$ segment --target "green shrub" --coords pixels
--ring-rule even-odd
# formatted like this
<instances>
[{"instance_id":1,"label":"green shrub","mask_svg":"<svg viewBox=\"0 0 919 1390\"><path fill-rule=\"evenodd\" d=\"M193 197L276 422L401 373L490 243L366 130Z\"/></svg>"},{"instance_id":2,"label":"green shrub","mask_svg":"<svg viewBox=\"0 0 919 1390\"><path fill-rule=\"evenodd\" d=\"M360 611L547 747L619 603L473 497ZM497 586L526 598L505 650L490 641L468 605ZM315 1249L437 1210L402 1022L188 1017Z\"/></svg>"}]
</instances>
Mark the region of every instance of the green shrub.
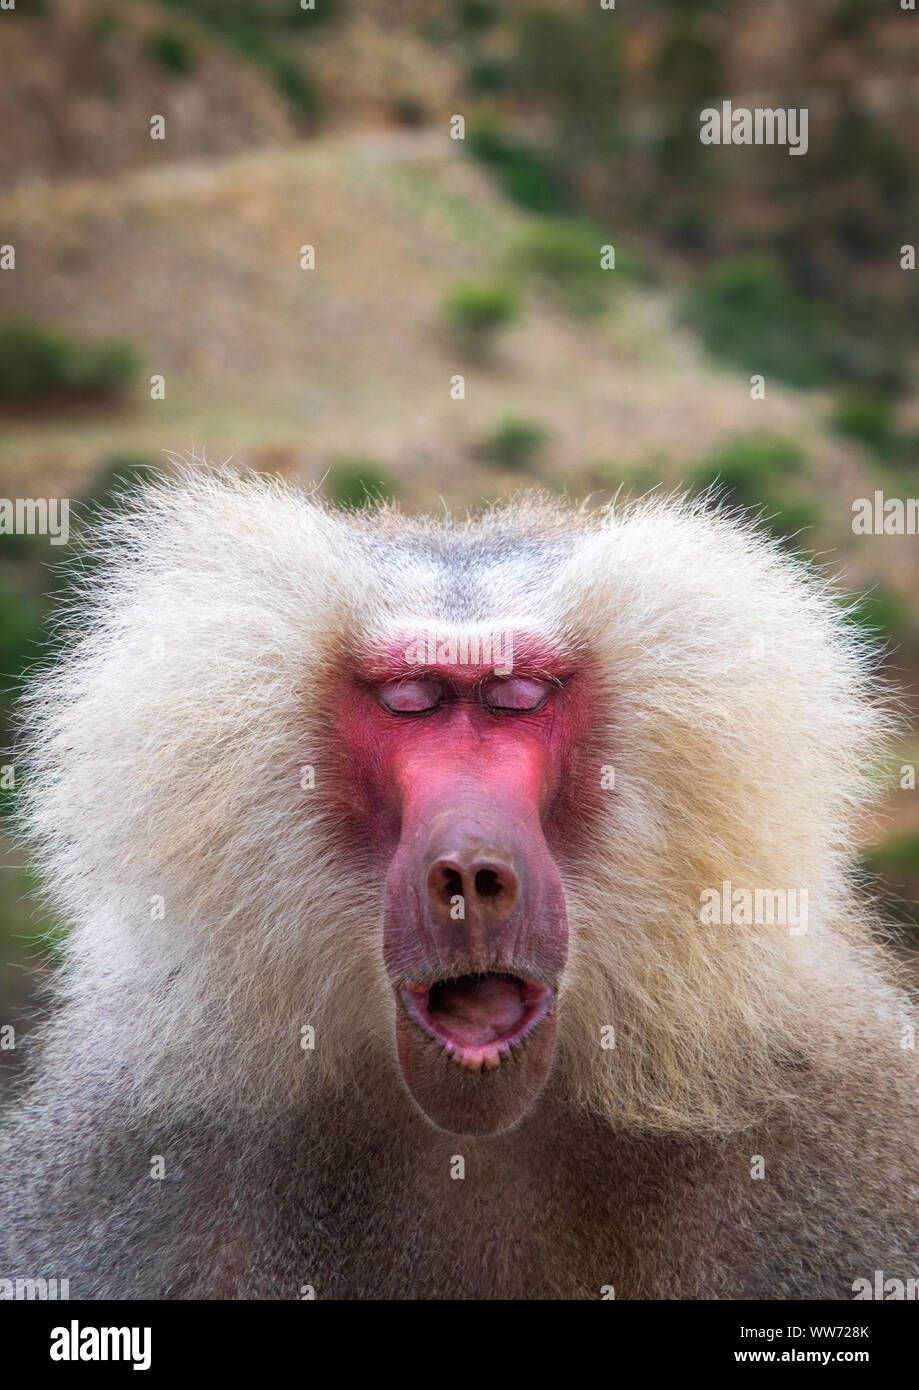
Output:
<instances>
[{"instance_id":1,"label":"green shrub","mask_svg":"<svg viewBox=\"0 0 919 1390\"><path fill-rule=\"evenodd\" d=\"M57 562L57 571L52 588L55 598L66 602L79 582L91 574L98 564L97 555L91 550L94 529L106 513L137 489L161 476L161 471L147 458L132 456L113 456L99 468L86 487L75 500L71 512L71 542Z\"/></svg>"},{"instance_id":2,"label":"green shrub","mask_svg":"<svg viewBox=\"0 0 919 1390\"><path fill-rule=\"evenodd\" d=\"M821 162L821 174L837 181L852 176L869 179L890 203L901 204L914 188L915 182L910 157L900 136L887 124L857 107L848 107L835 119L831 144Z\"/></svg>"},{"instance_id":3,"label":"green shrub","mask_svg":"<svg viewBox=\"0 0 919 1390\"><path fill-rule=\"evenodd\" d=\"M831 422L836 432L853 438L868 446L881 456L888 456L894 451L897 437L894 423L892 403L888 397L880 393L867 390L851 392L839 404Z\"/></svg>"},{"instance_id":4,"label":"green shrub","mask_svg":"<svg viewBox=\"0 0 919 1390\"><path fill-rule=\"evenodd\" d=\"M30 322L8 322L0 326L0 401L19 402L55 395L80 395L113 392L125 386L134 375L138 364L134 349L126 343L115 341L75 342L54 331Z\"/></svg>"},{"instance_id":5,"label":"green shrub","mask_svg":"<svg viewBox=\"0 0 919 1390\"><path fill-rule=\"evenodd\" d=\"M8 323L0 326L0 399L11 400L27 399L71 388L72 368L72 347L65 339L37 325L26 323Z\"/></svg>"},{"instance_id":6,"label":"green shrub","mask_svg":"<svg viewBox=\"0 0 919 1390\"><path fill-rule=\"evenodd\" d=\"M315 11L304 12L291 0L263 0L256 6L249 0L164 0L171 8L191 14L206 27L229 49L241 57L262 67L285 97L312 122L319 113L318 94L299 55L291 49L290 39L304 33L306 25L313 26L339 14L342 6L335 0L319 0Z\"/></svg>"},{"instance_id":7,"label":"green shrub","mask_svg":"<svg viewBox=\"0 0 919 1390\"><path fill-rule=\"evenodd\" d=\"M780 436L763 433L740 436L728 441L695 468L692 474L693 484L703 487L718 477L726 490L742 505L757 505L765 492L771 491L776 481L803 473L804 453L797 444Z\"/></svg>"},{"instance_id":8,"label":"green shrub","mask_svg":"<svg viewBox=\"0 0 919 1390\"><path fill-rule=\"evenodd\" d=\"M897 647L910 636L913 626L912 614L909 606L899 593L883 585L876 585L871 592L858 596L853 607L851 596L846 600L848 610L846 616L848 621L856 625L877 641L889 648Z\"/></svg>"},{"instance_id":9,"label":"green shrub","mask_svg":"<svg viewBox=\"0 0 919 1390\"><path fill-rule=\"evenodd\" d=\"M919 831L912 830L889 838L864 850L859 858L862 872L869 880L869 888L879 896L885 918L893 922L913 926L919 923Z\"/></svg>"},{"instance_id":10,"label":"green shrub","mask_svg":"<svg viewBox=\"0 0 919 1390\"><path fill-rule=\"evenodd\" d=\"M37 531L30 534L27 530L15 531L0 534L0 561L11 561L15 564L37 560L40 556L45 561L48 557L49 539L47 535L41 534ZM0 669L0 681L2 681L2 669Z\"/></svg>"},{"instance_id":11,"label":"green shrub","mask_svg":"<svg viewBox=\"0 0 919 1390\"><path fill-rule=\"evenodd\" d=\"M26 669L35 661L39 654L39 643L42 633L43 610L39 601L28 595L0 584L0 703L6 703Z\"/></svg>"},{"instance_id":12,"label":"green shrub","mask_svg":"<svg viewBox=\"0 0 919 1390\"><path fill-rule=\"evenodd\" d=\"M147 456L117 455L105 461L93 476L90 482L79 498L76 510L81 528L92 525L101 514L115 506L122 497L161 477L161 471Z\"/></svg>"},{"instance_id":13,"label":"green shrub","mask_svg":"<svg viewBox=\"0 0 919 1390\"><path fill-rule=\"evenodd\" d=\"M186 75L193 71L197 62L195 51L193 46L185 35L175 30L163 30L151 37L148 46L149 52L154 61L167 71L177 75Z\"/></svg>"},{"instance_id":14,"label":"green shrub","mask_svg":"<svg viewBox=\"0 0 919 1390\"><path fill-rule=\"evenodd\" d=\"M549 283L558 296L572 312L585 315L601 312L607 305L613 277L631 278L638 272L635 258L621 248L616 248L615 271L601 267L601 247L611 243L598 227L586 220L558 218L541 220L521 233L509 252L509 261L512 267L534 275Z\"/></svg>"},{"instance_id":15,"label":"green shrub","mask_svg":"<svg viewBox=\"0 0 919 1390\"><path fill-rule=\"evenodd\" d=\"M21 690L24 678L29 670L43 655L47 637L46 620L47 606L40 594L31 591L34 585L30 566L12 568L12 583L0 582L0 754L9 741L9 722L13 706ZM8 538L3 536L0 540L0 554L5 557L8 553L4 543ZM0 756L0 763L9 762L7 758ZM7 797L0 794L0 801L6 802ZM6 808L0 805L0 813Z\"/></svg>"},{"instance_id":16,"label":"green shrub","mask_svg":"<svg viewBox=\"0 0 919 1390\"><path fill-rule=\"evenodd\" d=\"M508 419L501 423L495 431L477 447L476 453L480 458L500 464L511 470L523 469L532 463L549 438L548 432L538 424L520 419Z\"/></svg>"},{"instance_id":17,"label":"green shrub","mask_svg":"<svg viewBox=\"0 0 919 1390\"><path fill-rule=\"evenodd\" d=\"M803 497L783 497L776 499L768 499L760 523L780 540L798 542L801 538L801 533L813 532L824 520L823 510L815 500Z\"/></svg>"},{"instance_id":18,"label":"green shrub","mask_svg":"<svg viewBox=\"0 0 919 1390\"><path fill-rule=\"evenodd\" d=\"M300 60L296 57L272 48L262 55L262 62L271 75L282 94L310 120L316 119L320 111L320 104L317 91Z\"/></svg>"},{"instance_id":19,"label":"green shrub","mask_svg":"<svg viewBox=\"0 0 919 1390\"><path fill-rule=\"evenodd\" d=\"M898 875L919 874L919 830L915 830L893 836L871 847L865 851L863 857L872 871L879 874L892 873Z\"/></svg>"},{"instance_id":20,"label":"green shrub","mask_svg":"<svg viewBox=\"0 0 919 1390\"><path fill-rule=\"evenodd\" d=\"M521 149L501 169L501 184L508 197L526 209L539 213L550 213L563 210L569 205L570 199L562 181L553 169L538 155Z\"/></svg>"},{"instance_id":21,"label":"green shrub","mask_svg":"<svg viewBox=\"0 0 919 1390\"><path fill-rule=\"evenodd\" d=\"M546 214L565 212L571 205L572 199L568 181L538 152L507 134L493 118L487 117L468 123L465 142L468 152L491 167L507 196L530 211Z\"/></svg>"},{"instance_id":22,"label":"green shrub","mask_svg":"<svg viewBox=\"0 0 919 1390\"><path fill-rule=\"evenodd\" d=\"M488 164L499 164L507 158L508 154L514 147L514 142L501 125L494 117L487 115L471 120L467 123L466 138L466 149L477 158Z\"/></svg>"},{"instance_id":23,"label":"green shrub","mask_svg":"<svg viewBox=\"0 0 919 1390\"><path fill-rule=\"evenodd\" d=\"M463 28L480 32L492 27L500 17L500 5L494 0L458 0L457 8L457 19Z\"/></svg>"},{"instance_id":24,"label":"green shrub","mask_svg":"<svg viewBox=\"0 0 919 1390\"><path fill-rule=\"evenodd\" d=\"M513 88L516 82L516 70L512 60L498 55L485 54L477 55L470 61L466 74L466 85L471 91L480 93L505 91Z\"/></svg>"},{"instance_id":25,"label":"green shrub","mask_svg":"<svg viewBox=\"0 0 919 1390\"><path fill-rule=\"evenodd\" d=\"M286 39L292 33L302 33L304 24L314 25L339 18L347 7L343 0L317 0L316 8L308 12L302 11L296 0L164 0L170 7L192 15L201 23L221 36L228 30L252 28L266 34L274 34Z\"/></svg>"},{"instance_id":26,"label":"green shrub","mask_svg":"<svg viewBox=\"0 0 919 1390\"><path fill-rule=\"evenodd\" d=\"M335 505L343 507L361 507L374 500L381 499L392 499L395 495L395 486L385 471L373 461L361 459L341 460L333 465L325 484L327 495Z\"/></svg>"},{"instance_id":27,"label":"green shrub","mask_svg":"<svg viewBox=\"0 0 919 1390\"><path fill-rule=\"evenodd\" d=\"M755 513L763 525L779 538L788 538L821 522L821 511L814 500L788 489L789 483L804 474L804 452L793 442L768 433L738 437L728 442L694 468L689 475L690 484L701 491L713 487L727 503Z\"/></svg>"},{"instance_id":28,"label":"green shrub","mask_svg":"<svg viewBox=\"0 0 919 1390\"><path fill-rule=\"evenodd\" d=\"M600 267L600 247L605 243L602 235L591 224L571 219L547 219L526 228L513 246L510 254L512 262L518 267L546 278L554 282L582 287L585 281L590 282L593 292L597 293L596 281L603 272Z\"/></svg>"},{"instance_id":29,"label":"green shrub","mask_svg":"<svg viewBox=\"0 0 919 1390\"><path fill-rule=\"evenodd\" d=\"M448 323L467 348L478 353L485 353L490 349L499 330L514 320L519 312L518 296L512 286L499 282L468 282L454 288L446 298L444 309Z\"/></svg>"},{"instance_id":30,"label":"green shrub","mask_svg":"<svg viewBox=\"0 0 919 1390\"><path fill-rule=\"evenodd\" d=\"M0 834L4 830L3 821L13 813L15 806L15 800L20 788L18 773L15 773L17 783L11 787L0 786ZM6 895L0 886L0 943L9 935L5 918L5 901ZM5 763L9 764L12 760L9 756L0 753L0 767Z\"/></svg>"},{"instance_id":31,"label":"green shrub","mask_svg":"<svg viewBox=\"0 0 919 1390\"><path fill-rule=\"evenodd\" d=\"M770 375L803 387L817 387L831 378L831 328L826 309L802 295L773 263L755 258L735 258L710 267L697 280L688 298L687 315L714 356L738 369Z\"/></svg>"}]
</instances>

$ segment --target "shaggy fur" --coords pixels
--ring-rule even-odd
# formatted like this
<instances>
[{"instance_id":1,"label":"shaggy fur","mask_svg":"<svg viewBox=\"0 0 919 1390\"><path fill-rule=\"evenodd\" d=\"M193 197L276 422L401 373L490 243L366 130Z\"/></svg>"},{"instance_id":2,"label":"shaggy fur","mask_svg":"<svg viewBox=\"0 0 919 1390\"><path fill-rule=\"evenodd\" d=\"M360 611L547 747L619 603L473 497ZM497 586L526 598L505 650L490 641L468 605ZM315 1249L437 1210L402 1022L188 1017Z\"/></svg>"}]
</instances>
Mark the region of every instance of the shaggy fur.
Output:
<instances>
[{"instance_id":1,"label":"shaggy fur","mask_svg":"<svg viewBox=\"0 0 919 1390\"><path fill-rule=\"evenodd\" d=\"M275 483L191 474L153 489L107 528L108 567L93 581L67 654L32 687L24 723L29 773L23 824L61 918L75 925L32 1085L8 1121L0 1150L0 1276L70 1276L73 1297L298 1297L307 1285L320 1297L595 1297L610 1284L618 1297L850 1297L856 1277L918 1275L916 1053L901 1045L909 1007L850 880L854 820L870 795L889 723L852 629L816 580L744 525L700 507L658 501L592 515L535 499L466 522L405 519L393 511L338 515ZM559 1048L546 1090L517 1127L494 1139L461 1139L434 1130L403 1090L393 1051L393 997L381 964L380 913L385 867L373 845L349 849L338 832L349 783L330 740L332 673L411 623L537 629L591 664L603 699L582 826L562 863L572 945L559 1001ZM700 924L700 892L726 880L740 886L809 890L809 929ZM316 1026L315 1050L299 1046L305 1022ZM154 1155L166 1158L165 1179L150 1178ZM451 1178L452 1156L465 1158L465 1179ZM300 785L303 765L315 767L315 789ZM750 1178L753 1156L765 1159L765 1178ZM616 785L595 794L610 766ZM612 1023L617 1047L599 1045Z\"/></svg>"}]
</instances>

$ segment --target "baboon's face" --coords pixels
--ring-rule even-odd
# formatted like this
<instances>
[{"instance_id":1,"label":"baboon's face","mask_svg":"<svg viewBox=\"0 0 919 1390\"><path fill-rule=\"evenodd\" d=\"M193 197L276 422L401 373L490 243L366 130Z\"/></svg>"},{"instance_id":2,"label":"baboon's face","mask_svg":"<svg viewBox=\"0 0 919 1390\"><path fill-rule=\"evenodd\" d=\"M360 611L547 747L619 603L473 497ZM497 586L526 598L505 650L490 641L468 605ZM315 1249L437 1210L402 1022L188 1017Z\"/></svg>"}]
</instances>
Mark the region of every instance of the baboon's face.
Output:
<instances>
[{"instance_id":1,"label":"baboon's face","mask_svg":"<svg viewBox=\"0 0 919 1390\"><path fill-rule=\"evenodd\" d=\"M408 663L402 654L411 643L394 643L389 654L350 674L341 731L359 777L354 813L364 826L369 863L376 848L387 856L381 950L395 999L398 1059L406 1085L419 1106L436 1125L454 1132L489 1134L505 1129L524 1115L549 1074L555 1044L557 991L567 957L568 935L565 900L554 854L563 840L571 796L572 751L586 718L587 696L584 678L555 652L531 638L517 641L512 670L482 664Z\"/></svg>"}]
</instances>

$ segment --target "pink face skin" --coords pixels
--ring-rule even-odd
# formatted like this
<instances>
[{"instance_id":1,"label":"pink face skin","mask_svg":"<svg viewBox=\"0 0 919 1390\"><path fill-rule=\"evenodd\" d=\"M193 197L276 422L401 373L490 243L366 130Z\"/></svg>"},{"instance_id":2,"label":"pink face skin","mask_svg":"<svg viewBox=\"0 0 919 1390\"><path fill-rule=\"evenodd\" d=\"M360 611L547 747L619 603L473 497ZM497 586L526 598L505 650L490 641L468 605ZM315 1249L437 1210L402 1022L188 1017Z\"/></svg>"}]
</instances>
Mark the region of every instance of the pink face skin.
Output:
<instances>
[{"instance_id":1,"label":"pink face skin","mask_svg":"<svg viewBox=\"0 0 919 1390\"><path fill-rule=\"evenodd\" d=\"M398 1056L405 1084L429 1120L454 1133L492 1134L511 1126L526 1112L550 1073L556 1030L556 994L567 957L567 919L561 883L553 855L571 829L574 776L587 723L588 682L554 651L526 635L515 639L515 667L507 676L488 666L408 665L403 655L408 641L375 656L348 681L339 728L351 773L350 815L364 842L386 856L382 954L395 994Z\"/></svg>"}]
</instances>

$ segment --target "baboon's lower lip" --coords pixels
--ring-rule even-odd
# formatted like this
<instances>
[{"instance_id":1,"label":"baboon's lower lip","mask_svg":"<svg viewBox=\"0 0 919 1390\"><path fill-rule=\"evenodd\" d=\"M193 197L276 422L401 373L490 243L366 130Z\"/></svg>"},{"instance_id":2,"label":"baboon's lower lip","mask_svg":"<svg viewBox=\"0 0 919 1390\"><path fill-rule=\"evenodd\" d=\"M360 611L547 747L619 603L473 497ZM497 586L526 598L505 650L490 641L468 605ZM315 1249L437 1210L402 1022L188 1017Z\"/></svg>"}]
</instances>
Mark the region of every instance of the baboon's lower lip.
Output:
<instances>
[{"instance_id":1,"label":"baboon's lower lip","mask_svg":"<svg viewBox=\"0 0 919 1390\"><path fill-rule=\"evenodd\" d=\"M551 1011L555 992L546 985L509 973L487 972L445 978L428 983L407 985L401 988L400 996L408 1014L425 1032L442 1044L445 1053L458 1065L471 1071L496 1069L504 1056L531 1034Z\"/></svg>"}]
</instances>

